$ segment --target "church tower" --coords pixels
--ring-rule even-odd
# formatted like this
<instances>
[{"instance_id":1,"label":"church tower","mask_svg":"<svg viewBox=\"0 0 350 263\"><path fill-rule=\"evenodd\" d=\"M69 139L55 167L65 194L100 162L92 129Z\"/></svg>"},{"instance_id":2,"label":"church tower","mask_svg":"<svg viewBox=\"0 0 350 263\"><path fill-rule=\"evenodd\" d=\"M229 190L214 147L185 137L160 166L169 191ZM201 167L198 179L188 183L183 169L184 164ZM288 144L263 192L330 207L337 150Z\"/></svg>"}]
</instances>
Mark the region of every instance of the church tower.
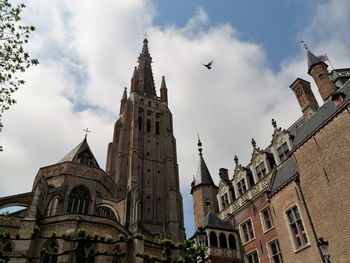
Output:
<instances>
[{"instance_id":1,"label":"church tower","mask_svg":"<svg viewBox=\"0 0 350 263\"><path fill-rule=\"evenodd\" d=\"M133 232L139 232L152 237L166 238L176 241L184 241L183 205L179 187L179 179L176 148L176 142L173 133L172 115L168 107L168 100L166 82L163 76L160 90L161 96L157 97L151 65L152 61L148 47L148 40L144 39L141 53L138 59L138 66L134 68L129 97L125 89L121 100L120 113L119 119L115 122L113 140L108 146L106 171L114 180L117 186L118 212L121 216L122 223Z\"/></svg>"}]
</instances>

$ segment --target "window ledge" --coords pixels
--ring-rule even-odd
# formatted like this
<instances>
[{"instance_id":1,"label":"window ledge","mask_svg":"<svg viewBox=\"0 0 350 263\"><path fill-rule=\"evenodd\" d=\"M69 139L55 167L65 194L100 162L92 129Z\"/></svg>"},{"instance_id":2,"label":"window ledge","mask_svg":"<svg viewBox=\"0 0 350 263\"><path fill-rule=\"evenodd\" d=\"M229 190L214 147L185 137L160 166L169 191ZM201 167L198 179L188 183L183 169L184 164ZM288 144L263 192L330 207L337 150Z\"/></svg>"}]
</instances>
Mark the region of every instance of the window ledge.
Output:
<instances>
[{"instance_id":1,"label":"window ledge","mask_svg":"<svg viewBox=\"0 0 350 263\"><path fill-rule=\"evenodd\" d=\"M309 243L303 246L304 247L299 248L293 252L296 254L310 247L312 245Z\"/></svg>"},{"instance_id":2,"label":"window ledge","mask_svg":"<svg viewBox=\"0 0 350 263\"><path fill-rule=\"evenodd\" d=\"M250 240L245 243L241 244L244 246L254 241L255 241L256 238L254 236L254 238Z\"/></svg>"},{"instance_id":3,"label":"window ledge","mask_svg":"<svg viewBox=\"0 0 350 263\"><path fill-rule=\"evenodd\" d=\"M264 235L265 234L269 232L274 229L274 226L272 226L272 227L266 230L263 230Z\"/></svg>"}]
</instances>

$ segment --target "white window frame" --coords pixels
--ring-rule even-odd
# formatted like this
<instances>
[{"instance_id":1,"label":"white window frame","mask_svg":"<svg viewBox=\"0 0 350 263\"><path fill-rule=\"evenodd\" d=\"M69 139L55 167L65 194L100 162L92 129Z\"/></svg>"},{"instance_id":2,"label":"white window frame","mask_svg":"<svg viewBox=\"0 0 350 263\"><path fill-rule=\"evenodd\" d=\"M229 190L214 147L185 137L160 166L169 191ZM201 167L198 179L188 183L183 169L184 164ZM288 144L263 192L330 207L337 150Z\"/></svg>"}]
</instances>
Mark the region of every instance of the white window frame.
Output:
<instances>
[{"instance_id":1,"label":"white window frame","mask_svg":"<svg viewBox=\"0 0 350 263\"><path fill-rule=\"evenodd\" d=\"M274 227L274 223L272 217L270 206L267 206L265 207L259 211L260 218L262 226L263 232L264 233L265 233L273 229ZM264 214L263 216L263 211L264 211L267 210L269 211L269 216L271 224L271 227L269 228L267 228L265 221Z\"/></svg>"},{"instance_id":2,"label":"white window frame","mask_svg":"<svg viewBox=\"0 0 350 263\"><path fill-rule=\"evenodd\" d=\"M242 244L244 245L256 239L255 233L253 221L251 217L250 217L248 218L243 222L239 225L240 232L242 237L242 242L243 240ZM245 238L245 237L244 233L243 228L242 226L248 223L249 220L251 223L252 230L253 236L253 237L246 241ZM249 236L249 231L248 234Z\"/></svg>"},{"instance_id":3,"label":"white window frame","mask_svg":"<svg viewBox=\"0 0 350 263\"><path fill-rule=\"evenodd\" d=\"M278 238L275 238L271 240L266 243L266 245L269 257L270 263L274 263L273 258L274 255L272 255L272 250L271 252L270 244L271 244L277 241L278 244L279 254L275 254L275 255L279 255L281 257L279 257L281 261L281 263L283 263L283 258L281 249Z\"/></svg>"},{"instance_id":4,"label":"white window frame","mask_svg":"<svg viewBox=\"0 0 350 263\"><path fill-rule=\"evenodd\" d=\"M249 263L248 257L251 255L256 252L258 258L258 262L255 263L260 263L260 259L258 249L255 249L250 251L244 255L244 262Z\"/></svg>"},{"instance_id":5,"label":"white window frame","mask_svg":"<svg viewBox=\"0 0 350 263\"><path fill-rule=\"evenodd\" d=\"M294 251L295 252L297 252L301 250L310 245L310 240L309 238L306 230L304 221L302 217L300 208L298 204L294 203L284 210L284 214L286 222L288 228L291 241L293 245ZM306 243L301 245L300 247L296 247L296 243L295 236L292 231L291 226L291 222L290 224L289 219L287 213L290 210L294 208L295 206L298 210L298 211L302 225L303 225L305 236L306 234L307 241Z\"/></svg>"},{"instance_id":6,"label":"white window frame","mask_svg":"<svg viewBox=\"0 0 350 263\"><path fill-rule=\"evenodd\" d=\"M276 148L276 152L278 157L280 161L281 162L285 161L288 157L288 153L290 152L290 148L287 141L284 141L280 146ZM283 158L283 160L279 154L278 149L280 149L280 147L283 151L283 155L282 153ZM286 150L283 150L283 145L285 145L286 143L288 151L289 152L285 153Z\"/></svg>"}]
</instances>

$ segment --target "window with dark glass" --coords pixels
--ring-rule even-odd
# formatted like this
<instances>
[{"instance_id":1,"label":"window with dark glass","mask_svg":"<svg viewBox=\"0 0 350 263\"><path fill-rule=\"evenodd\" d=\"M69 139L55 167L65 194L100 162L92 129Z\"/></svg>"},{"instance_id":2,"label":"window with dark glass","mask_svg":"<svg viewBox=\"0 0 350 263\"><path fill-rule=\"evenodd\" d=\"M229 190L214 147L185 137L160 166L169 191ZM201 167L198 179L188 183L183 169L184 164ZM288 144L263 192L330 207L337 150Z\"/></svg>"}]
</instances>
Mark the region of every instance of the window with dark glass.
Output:
<instances>
[{"instance_id":1,"label":"window with dark glass","mask_svg":"<svg viewBox=\"0 0 350 263\"><path fill-rule=\"evenodd\" d=\"M58 244L57 240L49 240L43 247L43 251L47 252L47 254L44 254L42 260L43 263L57 263L58 256L54 254L58 253Z\"/></svg>"},{"instance_id":2,"label":"window with dark glass","mask_svg":"<svg viewBox=\"0 0 350 263\"><path fill-rule=\"evenodd\" d=\"M229 204L228 195L226 192L225 194L221 196L221 201L223 209L224 208L228 206Z\"/></svg>"},{"instance_id":3,"label":"window with dark glass","mask_svg":"<svg viewBox=\"0 0 350 263\"><path fill-rule=\"evenodd\" d=\"M139 130L142 130L143 122L142 123L142 118L140 115L138 118L138 124Z\"/></svg>"},{"instance_id":4,"label":"window with dark glass","mask_svg":"<svg viewBox=\"0 0 350 263\"><path fill-rule=\"evenodd\" d=\"M269 243L268 242L269 252L271 260L272 263L281 263L283 262L282 258L282 254L280 248L278 240L275 240Z\"/></svg>"},{"instance_id":5,"label":"window with dark glass","mask_svg":"<svg viewBox=\"0 0 350 263\"><path fill-rule=\"evenodd\" d=\"M286 211L287 219L289 224L290 230L290 234L291 234L295 249L298 249L303 247L308 244L308 240L300 215L299 210L297 206L293 206L293 207Z\"/></svg>"},{"instance_id":6,"label":"window with dark glass","mask_svg":"<svg viewBox=\"0 0 350 263\"><path fill-rule=\"evenodd\" d=\"M250 188L255 184L254 180L253 175L249 173L250 174L247 174L248 189L249 188Z\"/></svg>"},{"instance_id":7,"label":"window with dark glass","mask_svg":"<svg viewBox=\"0 0 350 263\"><path fill-rule=\"evenodd\" d=\"M241 231L244 243L246 243L250 241L255 238L255 237L254 233L251 219L250 219L241 224Z\"/></svg>"},{"instance_id":8,"label":"window with dark glass","mask_svg":"<svg viewBox=\"0 0 350 263\"><path fill-rule=\"evenodd\" d=\"M219 237L220 247L221 248L227 248L227 242L226 237L224 233L220 233Z\"/></svg>"},{"instance_id":9,"label":"window with dark glass","mask_svg":"<svg viewBox=\"0 0 350 263\"><path fill-rule=\"evenodd\" d=\"M218 243L217 236L215 232L211 232L209 236L210 240L210 246L214 247L218 247Z\"/></svg>"},{"instance_id":10,"label":"window with dark glass","mask_svg":"<svg viewBox=\"0 0 350 263\"><path fill-rule=\"evenodd\" d=\"M260 163L256 166L256 170L257 176L259 180L263 178L266 174L266 168L263 160L261 163Z\"/></svg>"},{"instance_id":11,"label":"window with dark glass","mask_svg":"<svg viewBox=\"0 0 350 263\"><path fill-rule=\"evenodd\" d=\"M156 123L156 134L159 135L160 133L160 128L158 120Z\"/></svg>"},{"instance_id":12,"label":"window with dark glass","mask_svg":"<svg viewBox=\"0 0 350 263\"><path fill-rule=\"evenodd\" d=\"M114 212L110 208L105 206L100 206L102 207L98 207L96 210L98 216L104 217L112 219L116 219L116 216Z\"/></svg>"},{"instance_id":13,"label":"window with dark glass","mask_svg":"<svg viewBox=\"0 0 350 263\"><path fill-rule=\"evenodd\" d=\"M91 201L90 194L87 188L83 186L78 186L72 190L68 198L68 201L67 212L70 213L87 214L89 209L90 199Z\"/></svg>"},{"instance_id":14,"label":"window with dark glass","mask_svg":"<svg viewBox=\"0 0 350 263\"><path fill-rule=\"evenodd\" d=\"M236 239L235 238L233 234L230 234L229 237L229 248L232 249L237 249Z\"/></svg>"},{"instance_id":15,"label":"window with dark glass","mask_svg":"<svg viewBox=\"0 0 350 263\"><path fill-rule=\"evenodd\" d=\"M151 120L149 119L147 119L146 128L148 133L151 132Z\"/></svg>"},{"instance_id":16,"label":"window with dark glass","mask_svg":"<svg viewBox=\"0 0 350 263\"><path fill-rule=\"evenodd\" d=\"M261 211L261 218L264 231L266 231L272 228L273 226L273 225L270 209L269 207L266 208Z\"/></svg>"},{"instance_id":17,"label":"window with dark glass","mask_svg":"<svg viewBox=\"0 0 350 263\"><path fill-rule=\"evenodd\" d=\"M246 256L246 262L251 263L259 263L259 260L258 253L259 252L255 251L247 255Z\"/></svg>"},{"instance_id":18,"label":"window with dark glass","mask_svg":"<svg viewBox=\"0 0 350 263\"><path fill-rule=\"evenodd\" d=\"M241 180L237 183L237 185L238 191L241 196L245 191L246 193L247 188L246 187L245 180L243 179Z\"/></svg>"},{"instance_id":19,"label":"window with dark glass","mask_svg":"<svg viewBox=\"0 0 350 263\"><path fill-rule=\"evenodd\" d=\"M287 142L284 142L281 146L277 148L277 152L279 157L281 161L281 162L287 159L287 158L289 151L289 150Z\"/></svg>"}]
</instances>

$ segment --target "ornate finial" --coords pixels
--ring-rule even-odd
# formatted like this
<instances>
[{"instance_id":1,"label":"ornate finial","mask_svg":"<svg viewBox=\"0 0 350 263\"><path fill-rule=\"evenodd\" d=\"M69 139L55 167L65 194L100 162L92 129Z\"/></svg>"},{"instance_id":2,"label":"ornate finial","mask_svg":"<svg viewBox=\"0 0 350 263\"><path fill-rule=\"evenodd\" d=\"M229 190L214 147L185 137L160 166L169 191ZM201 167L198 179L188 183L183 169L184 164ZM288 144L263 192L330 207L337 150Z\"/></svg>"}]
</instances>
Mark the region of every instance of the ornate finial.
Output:
<instances>
[{"instance_id":1,"label":"ornate finial","mask_svg":"<svg viewBox=\"0 0 350 263\"><path fill-rule=\"evenodd\" d=\"M251 143L254 148L256 147L256 140L255 142L254 138L252 138Z\"/></svg>"},{"instance_id":2,"label":"ornate finial","mask_svg":"<svg viewBox=\"0 0 350 263\"><path fill-rule=\"evenodd\" d=\"M277 123L273 118L271 122L272 124L272 125L276 130L277 126Z\"/></svg>"},{"instance_id":3,"label":"ornate finial","mask_svg":"<svg viewBox=\"0 0 350 263\"><path fill-rule=\"evenodd\" d=\"M199 155L202 156L202 144L200 140L199 133L198 136L198 144L197 142L198 147Z\"/></svg>"},{"instance_id":4,"label":"ornate finial","mask_svg":"<svg viewBox=\"0 0 350 263\"><path fill-rule=\"evenodd\" d=\"M91 132L91 131L88 130L88 128L82 130L85 131L85 138L87 138L87 134Z\"/></svg>"},{"instance_id":5,"label":"ornate finial","mask_svg":"<svg viewBox=\"0 0 350 263\"><path fill-rule=\"evenodd\" d=\"M302 40L301 41L301 42L305 49L308 50L308 46L306 42Z\"/></svg>"},{"instance_id":6,"label":"ornate finial","mask_svg":"<svg viewBox=\"0 0 350 263\"><path fill-rule=\"evenodd\" d=\"M234 159L234 161L237 166L238 164L238 158L235 154Z\"/></svg>"}]
</instances>

